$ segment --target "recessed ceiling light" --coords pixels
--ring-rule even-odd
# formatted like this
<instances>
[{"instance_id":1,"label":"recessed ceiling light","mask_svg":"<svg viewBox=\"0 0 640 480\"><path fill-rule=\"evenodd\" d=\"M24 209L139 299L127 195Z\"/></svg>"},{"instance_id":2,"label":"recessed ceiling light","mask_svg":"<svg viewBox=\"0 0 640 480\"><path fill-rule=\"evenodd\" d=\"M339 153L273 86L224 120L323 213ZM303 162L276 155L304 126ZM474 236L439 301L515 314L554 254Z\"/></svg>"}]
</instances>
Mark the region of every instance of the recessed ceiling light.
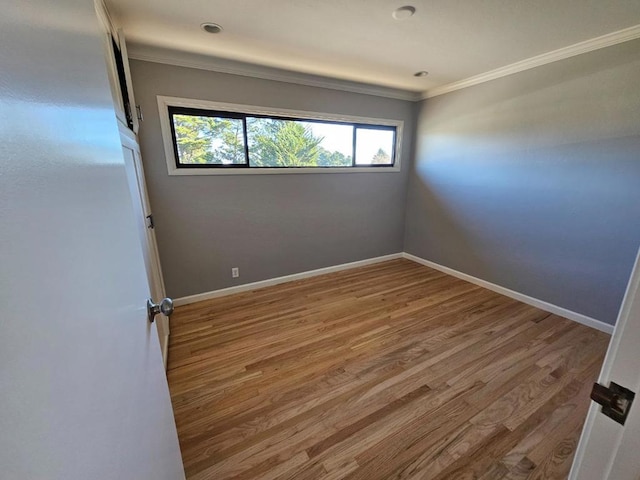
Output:
<instances>
[{"instance_id":1,"label":"recessed ceiling light","mask_svg":"<svg viewBox=\"0 0 640 480\"><path fill-rule=\"evenodd\" d=\"M220 33L223 29L221 26L215 23L209 23L211 22L207 23L202 23L201 27L204 31L208 33L215 34Z\"/></svg>"},{"instance_id":2,"label":"recessed ceiling light","mask_svg":"<svg viewBox=\"0 0 640 480\"><path fill-rule=\"evenodd\" d=\"M413 74L415 75L413 76L418 77L424 77L428 75L429 73L426 71L419 71Z\"/></svg>"},{"instance_id":3,"label":"recessed ceiling light","mask_svg":"<svg viewBox=\"0 0 640 480\"><path fill-rule=\"evenodd\" d=\"M397 20L402 20L407 19L411 17L415 14L416 10L415 6L403 6L398 8L392 13L392 17Z\"/></svg>"}]
</instances>

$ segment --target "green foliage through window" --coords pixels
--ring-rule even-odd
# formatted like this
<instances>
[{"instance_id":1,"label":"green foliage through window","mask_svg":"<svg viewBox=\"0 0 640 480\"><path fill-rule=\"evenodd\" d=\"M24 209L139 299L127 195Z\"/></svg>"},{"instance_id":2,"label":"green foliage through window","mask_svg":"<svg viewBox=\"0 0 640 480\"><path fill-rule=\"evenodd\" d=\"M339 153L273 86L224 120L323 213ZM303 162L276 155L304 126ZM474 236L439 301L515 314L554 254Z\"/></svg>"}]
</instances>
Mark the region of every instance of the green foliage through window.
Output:
<instances>
[{"instance_id":1,"label":"green foliage through window","mask_svg":"<svg viewBox=\"0 0 640 480\"><path fill-rule=\"evenodd\" d=\"M276 118L229 112L218 112L177 107L169 107L178 167L234 167L277 168L318 167L392 166L394 162L395 137L396 133L395 127L366 125L336 122Z\"/></svg>"},{"instance_id":2,"label":"green foliage through window","mask_svg":"<svg viewBox=\"0 0 640 480\"><path fill-rule=\"evenodd\" d=\"M245 158L243 128L242 120L238 119L175 114L173 118L176 140L180 162L186 164L215 164L219 165L238 164L245 164Z\"/></svg>"},{"instance_id":3,"label":"green foliage through window","mask_svg":"<svg viewBox=\"0 0 640 480\"><path fill-rule=\"evenodd\" d=\"M310 128L298 122L259 118L247 118L250 155L250 165L260 167L302 167L317 166L320 152L320 145L323 141L323 137L315 136Z\"/></svg>"}]
</instances>

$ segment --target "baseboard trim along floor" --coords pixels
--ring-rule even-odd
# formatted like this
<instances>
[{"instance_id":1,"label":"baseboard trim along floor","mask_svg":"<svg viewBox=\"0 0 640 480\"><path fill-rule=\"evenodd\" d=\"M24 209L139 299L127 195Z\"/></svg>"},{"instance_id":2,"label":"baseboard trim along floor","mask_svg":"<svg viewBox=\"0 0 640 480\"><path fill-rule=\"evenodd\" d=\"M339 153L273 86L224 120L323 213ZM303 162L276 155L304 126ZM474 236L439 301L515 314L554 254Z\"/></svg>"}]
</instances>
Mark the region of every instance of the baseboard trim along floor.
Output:
<instances>
[{"instance_id":1,"label":"baseboard trim along floor","mask_svg":"<svg viewBox=\"0 0 640 480\"><path fill-rule=\"evenodd\" d=\"M606 333L611 335L614 327L604 322L524 294L419 257L405 252L393 254L322 268L245 284L174 299L175 306L180 306L220 297L267 287L284 283L364 266L399 258L403 258L418 263L509 297L540 309L566 318Z\"/></svg>"},{"instance_id":2,"label":"baseboard trim along floor","mask_svg":"<svg viewBox=\"0 0 640 480\"><path fill-rule=\"evenodd\" d=\"M284 283L331 273L370 265L403 257L403 253L396 253L347 263L308 271L298 273L245 284L212 291L174 299L174 306L180 306L190 304L205 300L258 289Z\"/></svg>"},{"instance_id":3,"label":"baseboard trim along floor","mask_svg":"<svg viewBox=\"0 0 640 480\"><path fill-rule=\"evenodd\" d=\"M608 334L612 334L614 326L587 316L532 297L464 273L408 253L403 252L402 257L407 259L469 282L522 302L540 309L563 317L598 330Z\"/></svg>"}]
</instances>

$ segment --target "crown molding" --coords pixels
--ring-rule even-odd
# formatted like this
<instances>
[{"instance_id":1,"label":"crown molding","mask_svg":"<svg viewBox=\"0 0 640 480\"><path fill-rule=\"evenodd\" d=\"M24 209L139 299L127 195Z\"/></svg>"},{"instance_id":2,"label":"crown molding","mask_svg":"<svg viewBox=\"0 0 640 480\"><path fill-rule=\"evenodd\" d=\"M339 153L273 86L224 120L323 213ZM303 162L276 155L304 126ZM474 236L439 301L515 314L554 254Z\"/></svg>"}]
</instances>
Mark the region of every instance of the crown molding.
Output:
<instances>
[{"instance_id":1,"label":"crown molding","mask_svg":"<svg viewBox=\"0 0 640 480\"><path fill-rule=\"evenodd\" d=\"M640 24L542 54L464 79L430 89L424 92L419 92L374 85L280 69L204 55L178 51L140 44L131 44L129 51L129 58L145 61L199 69L282 82L376 96L415 102L470 87L575 56L640 38Z\"/></svg>"},{"instance_id":2,"label":"crown molding","mask_svg":"<svg viewBox=\"0 0 640 480\"><path fill-rule=\"evenodd\" d=\"M113 20L112 16L103 0L94 0L94 5L97 15L99 19L103 25L113 36L117 36L117 31L116 24Z\"/></svg>"},{"instance_id":3,"label":"crown molding","mask_svg":"<svg viewBox=\"0 0 640 480\"><path fill-rule=\"evenodd\" d=\"M428 90L422 94L421 99L429 98L466 88L503 77L585 53L633 40L640 38L640 24L631 27L597 37L523 60L477 75Z\"/></svg>"},{"instance_id":4,"label":"crown molding","mask_svg":"<svg viewBox=\"0 0 640 480\"><path fill-rule=\"evenodd\" d=\"M337 79L296 72L203 55L166 49L133 43L128 50L129 58L144 61L212 71L229 74L245 76L269 80L369 95L414 102L421 100L421 92L416 92Z\"/></svg>"}]
</instances>

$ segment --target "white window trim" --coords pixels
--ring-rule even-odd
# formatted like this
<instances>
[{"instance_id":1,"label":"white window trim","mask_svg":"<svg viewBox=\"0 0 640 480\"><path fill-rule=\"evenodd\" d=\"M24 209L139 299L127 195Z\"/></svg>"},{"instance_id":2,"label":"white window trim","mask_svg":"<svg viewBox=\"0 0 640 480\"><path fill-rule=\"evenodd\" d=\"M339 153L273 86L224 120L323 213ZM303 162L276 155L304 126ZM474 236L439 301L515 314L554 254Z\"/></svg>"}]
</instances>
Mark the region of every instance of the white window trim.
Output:
<instances>
[{"instance_id":1,"label":"white window trim","mask_svg":"<svg viewBox=\"0 0 640 480\"><path fill-rule=\"evenodd\" d=\"M403 131L404 122L400 120L394 120L304 111L199 100L158 95L157 97L161 128L167 166L169 175L173 176L192 175L235 175L278 174L373 173L400 172ZM215 168L177 168L173 144L168 106L204 109L252 114L293 117L297 118L347 122L396 127L395 164L391 166L369 167L339 167L279 168L235 168L231 169Z\"/></svg>"}]
</instances>

